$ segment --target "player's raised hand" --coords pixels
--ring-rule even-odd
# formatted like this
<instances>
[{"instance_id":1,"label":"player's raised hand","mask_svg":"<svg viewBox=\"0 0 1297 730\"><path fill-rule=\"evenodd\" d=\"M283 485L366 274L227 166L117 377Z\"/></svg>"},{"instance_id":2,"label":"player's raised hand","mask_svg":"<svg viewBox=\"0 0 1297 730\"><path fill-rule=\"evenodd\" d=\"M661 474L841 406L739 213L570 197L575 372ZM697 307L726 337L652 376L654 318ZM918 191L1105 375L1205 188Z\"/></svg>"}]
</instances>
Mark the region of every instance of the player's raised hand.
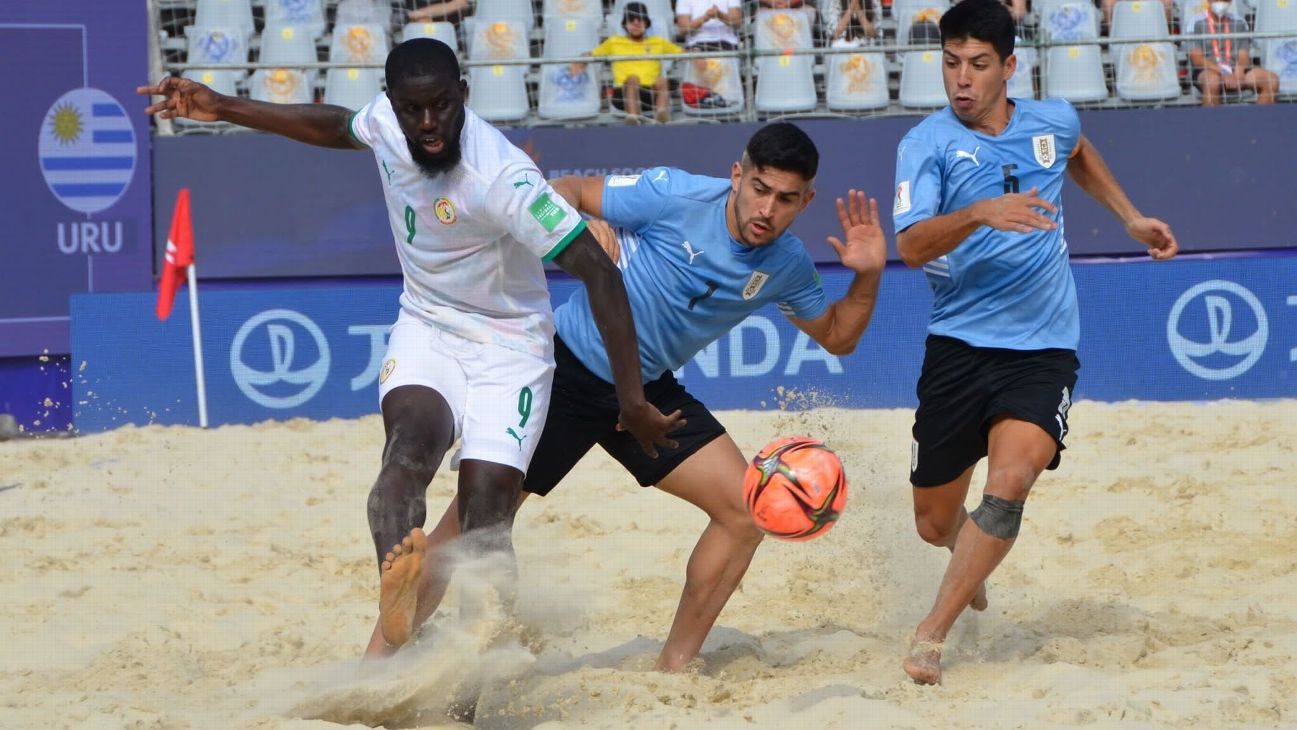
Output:
<instances>
[{"instance_id":1,"label":"player's raised hand","mask_svg":"<svg viewBox=\"0 0 1297 730\"><path fill-rule=\"evenodd\" d=\"M620 256L620 243L612 226L602 219L593 218L586 221L587 227L600 246L614 263L618 263Z\"/></svg>"},{"instance_id":2,"label":"player's raised hand","mask_svg":"<svg viewBox=\"0 0 1297 730\"><path fill-rule=\"evenodd\" d=\"M837 214L844 233L843 240L831 235L826 240L835 250L844 266L857 273L881 272L886 263L886 241L880 222L876 200L870 197L867 201L864 192L851 189L845 202L841 197L836 200Z\"/></svg>"},{"instance_id":3,"label":"player's raised hand","mask_svg":"<svg viewBox=\"0 0 1297 730\"><path fill-rule=\"evenodd\" d=\"M980 201L974 204L978 209L978 216L981 223L1001 231L1029 233L1035 230L1053 230L1058 226L1053 220L1038 211L1042 210L1052 214L1057 212L1056 206L1038 195L1038 188L1034 187L1026 193L1007 193L998 197Z\"/></svg>"},{"instance_id":4,"label":"player's raised hand","mask_svg":"<svg viewBox=\"0 0 1297 730\"><path fill-rule=\"evenodd\" d=\"M222 96L202 84L188 79L170 76L163 79L155 86L137 86L137 93L141 95L166 97L161 101L153 104L145 109L146 113L165 119L180 117L206 122L219 121L217 110Z\"/></svg>"},{"instance_id":5,"label":"player's raised hand","mask_svg":"<svg viewBox=\"0 0 1297 730\"><path fill-rule=\"evenodd\" d=\"M687 421L679 409L668 415L661 413L658 408L642 400L640 404L620 408L617 430L630 432L647 455L657 459L657 446L668 448L676 448L679 444L666 435L686 425Z\"/></svg>"},{"instance_id":6,"label":"player's raised hand","mask_svg":"<svg viewBox=\"0 0 1297 730\"><path fill-rule=\"evenodd\" d=\"M1152 259L1160 261L1172 259L1178 252L1178 244L1168 224L1158 219L1140 216L1132 220L1127 226L1127 232L1133 238L1149 247L1149 254Z\"/></svg>"}]
</instances>

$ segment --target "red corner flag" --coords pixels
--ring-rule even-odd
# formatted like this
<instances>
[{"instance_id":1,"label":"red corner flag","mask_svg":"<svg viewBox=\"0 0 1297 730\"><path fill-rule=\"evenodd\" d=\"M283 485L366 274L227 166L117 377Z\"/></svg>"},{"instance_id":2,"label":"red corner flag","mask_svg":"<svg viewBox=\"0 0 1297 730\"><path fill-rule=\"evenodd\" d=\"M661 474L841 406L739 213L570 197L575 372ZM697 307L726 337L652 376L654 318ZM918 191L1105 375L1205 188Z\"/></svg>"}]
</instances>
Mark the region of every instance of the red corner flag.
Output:
<instances>
[{"instance_id":1,"label":"red corner flag","mask_svg":"<svg viewBox=\"0 0 1297 730\"><path fill-rule=\"evenodd\" d=\"M162 270L156 309L157 318L165 321L170 316L176 292L181 282L185 279L187 267L193 262L194 252L188 188L182 188L178 194L167 242L166 252Z\"/></svg>"}]
</instances>

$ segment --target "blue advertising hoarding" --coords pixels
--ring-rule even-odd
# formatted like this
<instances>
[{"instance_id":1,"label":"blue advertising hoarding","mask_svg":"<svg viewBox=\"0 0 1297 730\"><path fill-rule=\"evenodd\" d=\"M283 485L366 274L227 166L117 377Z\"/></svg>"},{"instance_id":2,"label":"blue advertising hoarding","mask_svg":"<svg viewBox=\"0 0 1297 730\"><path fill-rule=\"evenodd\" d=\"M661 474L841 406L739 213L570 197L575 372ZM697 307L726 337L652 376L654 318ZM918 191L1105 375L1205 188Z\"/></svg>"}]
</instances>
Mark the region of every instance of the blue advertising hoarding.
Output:
<instances>
[{"instance_id":1,"label":"blue advertising hoarding","mask_svg":"<svg viewBox=\"0 0 1297 730\"><path fill-rule=\"evenodd\" d=\"M157 138L156 198L160 211L169 207L180 187L192 188L200 276L219 278L400 274L373 154L320 149L265 134ZM1190 108L1081 111L1082 131L1095 143L1132 199L1147 213L1169 221L1186 252L1297 247L1290 214L1297 164L1291 139L1297 120L1297 104L1268 106L1228 106L1210 110ZM630 174L654 165L678 166L696 173L725 177L757 124L507 129L507 136L532 156L546 176ZM816 142L821 154L816 199L793 227L817 261L837 263L824 237L838 233L833 201L854 186L878 198L890 241L896 145L920 116L856 119L797 120ZM1138 250L1114 218L1069 181L1064 194L1069 247L1077 255L1119 255ZM167 220L155 222L157 241L165 241Z\"/></svg>"},{"instance_id":2,"label":"blue advertising hoarding","mask_svg":"<svg viewBox=\"0 0 1297 730\"><path fill-rule=\"evenodd\" d=\"M145 290L150 287L152 271L151 166L148 122L133 90L147 74L147 3L106 3L93 0L66 0L62 2L7 2L0 5L0 99L4 100L5 131L0 137L0 238L3 242L3 262L0 266L0 357L68 352L68 296L72 293Z\"/></svg>"},{"instance_id":3,"label":"blue advertising hoarding","mask_svg":"<svg viewBox=\"0 0 1297 730\"><path fill-rule=\"evenodd\" d=\"M1192 400L1297 397L1297 257L1074 264L1082 314L1081 370L1076 398L1102 400ZM397 311L398 286L376 285L344 288L288 289L266 287L202 294L203 342L211 423L256 423L265 419L352 417L377 412L377 385L387 330ZM842 358L829 355L800 333L773 307L763 309L687 363L678 376L702 400L717 409L803 409L815 407L912 407L931 297L921 272L892 267L886 274L874 320L856 352ZM197 423L190 325L184 316L159 323L153 316L152 294L104 294L73 297L74 420L79 431L97 431L129 423ZM841 270L826 270L823 279L830 298L843 295L851 277ZM577 283L559 278L550 285L555 303L566 299ZM187 307L182 293L176 308Z\"/></svg>"}]
</instances>

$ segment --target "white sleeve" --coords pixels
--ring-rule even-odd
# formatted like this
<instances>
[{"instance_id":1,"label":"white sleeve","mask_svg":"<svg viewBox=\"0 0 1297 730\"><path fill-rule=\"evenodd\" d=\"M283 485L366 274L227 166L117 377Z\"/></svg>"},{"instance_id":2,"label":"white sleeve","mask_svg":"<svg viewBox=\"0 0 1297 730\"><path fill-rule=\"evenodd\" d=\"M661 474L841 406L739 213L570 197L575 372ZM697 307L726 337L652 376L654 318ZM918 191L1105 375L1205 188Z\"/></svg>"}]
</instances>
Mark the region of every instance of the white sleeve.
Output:
<instances>
[{"instance_id":1,"label":"white sleeve","mask_svg":"<svg viewBox=\"0 0 1297 730\"><path fill-rule=\"evenodd\" d=\"M375 102L371 102L358 111L352 114L347 123L349 133L355 142L366 148L373 148L373 140L376 135L372 113Z\"/></svg>"},{"instance_id":2,"label":"white sleeve","mask_svg":"<svg viewBox=\"0 0 1297 730\"><path fill-rule=\"evenodd\" d=\"M586 228L585 223L577 211L552 189L538 169L531 163L516 162L505 167L490 187L487 196L487 213L515 238L519 243L545 261L552 261Z\"/></svg>"}]
</instances>

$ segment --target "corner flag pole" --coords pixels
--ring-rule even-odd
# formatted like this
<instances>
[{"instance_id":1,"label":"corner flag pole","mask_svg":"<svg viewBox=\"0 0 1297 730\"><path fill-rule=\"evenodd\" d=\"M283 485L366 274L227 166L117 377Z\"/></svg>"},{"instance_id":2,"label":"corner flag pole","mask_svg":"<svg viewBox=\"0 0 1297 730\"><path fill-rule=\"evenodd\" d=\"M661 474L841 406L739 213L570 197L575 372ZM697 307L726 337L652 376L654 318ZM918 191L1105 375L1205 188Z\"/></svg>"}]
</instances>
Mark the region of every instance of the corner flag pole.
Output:
<instances>
[{"instance_id":1,"label":"corner flag pole","mask_svg":"<svg viewBox=\"0 0 1297 730\"><path fill-rule=\"evenodd\" d=\"M200 427L204 429L208 428L207 404L201 340L200 320L198 302L195 264L191 261L186 268L189 288L189 296L194 355L195 370Z\"/></svg>"}]
</instances>

